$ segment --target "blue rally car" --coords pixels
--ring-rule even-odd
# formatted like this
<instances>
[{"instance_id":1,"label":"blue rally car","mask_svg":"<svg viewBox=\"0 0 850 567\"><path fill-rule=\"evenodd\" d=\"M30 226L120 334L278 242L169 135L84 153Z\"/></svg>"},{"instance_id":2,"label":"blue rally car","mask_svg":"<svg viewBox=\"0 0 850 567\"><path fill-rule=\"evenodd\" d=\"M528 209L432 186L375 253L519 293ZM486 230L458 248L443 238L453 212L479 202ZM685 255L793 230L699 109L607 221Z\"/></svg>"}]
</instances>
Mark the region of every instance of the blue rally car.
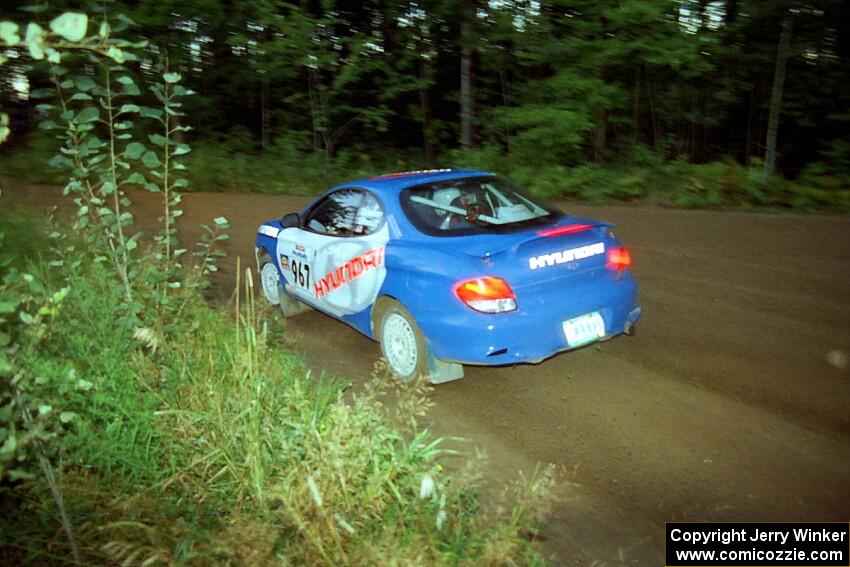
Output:
<instances>
[{"instance_id":1,"label":"blue rally car","mask_svg":"<svg viewBox=\"0 0 850 567\"><path fill-rule=\"evenodd\" d=\"M313 201L306 209L260 225L255 243L264 297L290 317L312 307L346 323L379 343L392 374L405 381L423 373L436 383L463 377L463 364L496 365L541 361L559 352L625 333L632 334L642 311L637 302L638 287L630 273L631 256L605 223L568 215L526 194L495 174L471 170L432 170L391 174L340 184Z\"/></svg>"}]
</instances>

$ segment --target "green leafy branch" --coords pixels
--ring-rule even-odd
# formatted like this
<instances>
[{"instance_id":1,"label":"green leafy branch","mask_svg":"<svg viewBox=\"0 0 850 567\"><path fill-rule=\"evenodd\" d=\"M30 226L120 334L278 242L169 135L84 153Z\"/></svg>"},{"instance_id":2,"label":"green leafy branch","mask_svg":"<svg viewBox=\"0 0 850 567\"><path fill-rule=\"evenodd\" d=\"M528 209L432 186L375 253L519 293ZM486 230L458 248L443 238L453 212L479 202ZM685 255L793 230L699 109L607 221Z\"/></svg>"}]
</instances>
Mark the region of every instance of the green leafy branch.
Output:
<instances>
[{"instance_id":1,"label":"green leafy branch","mask_svg":"<svg viewBox=\"0 0 850 567\"><path fill-rule=\"evenodd\" d=\"M97 33L89 35L89 19L86 14L74 12L65 12L52 20L49 25L49 29L45 29L37 23L31 22L24 27L12 21L0 21L0 46L25 49L31 58L38 61L45 59L57 66L61 61L63 51L81 50L102 55L120 64L132 57L128 49L145 46L146 42L134 42L110 38L111 27L106 20L100 23ZM10 135L9 119L7 114L0 112L0 143L4 142ZM0 67L8 61L4 55L0 54Z\"/></svg>"},{"instance_id":2,"label":"green leafy branch","mask_svg":"<svg viewBox=\"0 0 850 567\"><path fill-rule=\"evenodd\" d=\"M126 209L130 204L121 187L132 182L132 175L127 175L130 165L127 160L128 149L118 146L133 137L128 131L134 124L125 118L136 105L119 104L118 98L139 94L139 89L128 75L120 73L115 78L114 71L123 71L122 67L106 63L102 83L98 84L89 76L68 77L65 69L59 66L53 67L53 78L60 105L58 109L50 104L39 105L42 110L59 110L59 118L63 123L60 138L64 143L60 154L52 160L52 164L70 169L71 177L65 188L65 194L76 194L77 216L74 227L97 248L107 250L109 259L116 271L128 302L133 300L131 273L133 261L132 251L138 246L139 233L128 237L126 231L133 221L132 214ZM46 120L40 124L41 129L51 130L61 128L53 120ZM50 93L34 91L32 97L46 97ZM101 132L105 134L106 142L97 135Z\"/></svg>"},{"instance_id":3,"label":"green leafy branch","mask_svg":"<svg viewBox=\"0 0 850 567\"><path fill-rule=\"evenodd\" d=\"M162 192L163 216L163 229L155 239L160 248L156 257L161 263L165 286L160 301L164 301L168 289L181 287L177 278L182 268L180 257L186 250L179 248L177 233L177 219L184 213L179 207L182 200L180 190L189 186L189 180L180 174L187 168L178 158L189 153L191 149L189 145L181 141L181 134L190 131L190 127L179 124L179 118L183 115L181 98L194 93L180 84L182 77L179 73L165 72L161 83L154 84L149 88L163 108L129 105L128 110L155 123L159 131L148 135L149 146L137 140L129 144L126 151L128 158L139 160L147 171L146 176L141 173L134 173L129 181L143 186L151 192Z\"/></svg>"}]
</instances>

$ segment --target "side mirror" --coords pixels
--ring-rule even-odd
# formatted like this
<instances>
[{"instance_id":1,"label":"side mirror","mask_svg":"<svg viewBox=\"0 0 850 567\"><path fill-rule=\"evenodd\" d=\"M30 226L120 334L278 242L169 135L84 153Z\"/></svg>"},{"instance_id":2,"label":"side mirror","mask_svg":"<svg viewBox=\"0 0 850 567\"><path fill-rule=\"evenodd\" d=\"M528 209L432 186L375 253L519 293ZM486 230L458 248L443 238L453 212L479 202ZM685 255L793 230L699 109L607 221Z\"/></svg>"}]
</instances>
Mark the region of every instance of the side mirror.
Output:
<instances>
[{"instance_id":1,"label":"side mirror","mask_svg":"<svg viewBox=\"0 0 850 567\"><path fill-rule=\"evenodd\" d=\"M289 213L281 218L281 225L285 228L289 228L296 227L300 226L300 215L297 213Z\"/></svg>"}]
</instances>

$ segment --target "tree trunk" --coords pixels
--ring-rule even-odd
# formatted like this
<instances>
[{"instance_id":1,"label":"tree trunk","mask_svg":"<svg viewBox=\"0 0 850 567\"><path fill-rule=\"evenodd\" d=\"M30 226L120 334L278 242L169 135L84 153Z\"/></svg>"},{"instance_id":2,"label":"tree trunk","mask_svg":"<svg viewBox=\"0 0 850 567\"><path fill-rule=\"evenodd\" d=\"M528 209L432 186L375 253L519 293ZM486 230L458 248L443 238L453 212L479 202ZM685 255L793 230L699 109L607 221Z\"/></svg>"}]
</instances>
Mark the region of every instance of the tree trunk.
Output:
<instances>
[{"instance_id":1,"label":"tree trunk","mask_svg":"<svg viewBox=\"0 0 850 567\"><path fill-rule=\"evenodd\" d=\"M709 18L707 12L708 4L709 4L708 0L698 0L699 18L700 25L699 28L702 32L703 31L707 30Z\"/></svg>"},{"instance_id":2,"label":"tree trunk","mask_svg":"<svg viewBox=\"0 0 850 567\"><path fill-rule=\"evenodd\" d=\"M633 110L633 135L632 140L633 150L636 146L639 138L640 123L640 66L635 66L634 81Z\"/></svg>"},{"instance_id":3,"label":"tree trunk","mask_svg":"<svg viewBox=\"0 0 850 567\"><path fill-rule=\"evenodd\" d=\"M313 143L313 151L320 151L322 148L322 141L323 129L321 124L319 96L317 94L315 84L315 74L312 70L308 70L308 87L311 115L311 120Z\"/></svg>"},{"instance_id":4,"label":"tree trunk","mask_svg":"<svg viewBox=\"0 0 850 567\"><path fill-rule=\"evenodd\" d=\"M430 100L428 89L424 84L425 80L430 80L431 76L431 63L426 59L420 57L420 78L423 82L423 86L420 87L419 92L420 101L422 116L422 125L423 147L427 166L432 167L434 162L434 148L431 133L432 128L431 123L432 118Z\"/></svg>"},{"instance_id":5,"label":"tree trunk","mask_svg":"<svg viewBox=\"0 0 850 567\"><path fill-rule=\"evenodd\" d=\"M467 47L463 47L461 55L461 124L461 138L460 143L463 148L470 148L472 145L472 101L471 66L471 50ZM467 28L466 23L462 27Z\"/></svg>"},{"instance_id":6,"label":"tree trunk","mask_svg":"<svg viewBox=\"0 0 850 567\"><path fill-rule=\"evenodd\" d=\"M327 140L325 144L324 153L324 172L325 174L329 173L333 156L333 151L334 149L332 140Z\"/></svg>"},{"instance_id":7,"label":"tree trunk","mask_svg":"<svg viewBox=\"0 0 850 567\"><path fill-rule=\"evenodd\" d=\"M462 148L467 149L473 147L473 125L475 118L475 79L473 67L473 53L472 20L474 19L476 10L475 1L472 0L465 11L461 25L461 54L460 71L461 93L461 137L460 141Z\"/></svg>"},{"instance_id":8,"label":"tree trunk","mask_svg":"<svg viewBox=\"0 0 850 567\"><path fill-rule=\"evenodd\" d=\"M738 9L738 0L725 0L725 6L724 21L726 25L732 24L735 20L737 15Z\"/></svg>"},{"instance_id":9,"label":"tree trunk","mask_svg":"<svg viewBox=\"0 0 850 567\"><path fill-rule=\"evenodd\" d=\"M270 111L269 107L270 91L270 87L268 78L263 78L261 86L261 141L263 149L267 149L270 144Z\"/></svg>"},{"instance_id":10,"label":"tree trunk","mask_svg":"<svg viewBox=\"0 0 850 567\"><path fill-rule=\"evenodd\" d=\"M499 68L499 74L501 90L503 105L505 109L509 108L509 99L507 83L503 64L500 61ZM509 127L505 133L505 142L508 155L511 155L511 139L512 133Z\"/></svg>"},{"instance_id":11,"label":"tree trunk","mask_svg":"<svg viewBox=\"0 0 850 567\"><path fill-rule=\"evenodd\" d=\"M605 108L599 108L596 112L596 128L593 133L592 142L593 140L594 160L598 162L602 160L607 144L607 112Z\"/></svg>"},{"instance_id":12,"label":"tree trunk","mask_svg":"<svg viewBox=\"0 0 850 567\"><path fill-rule=\"evenodd\" d=\"M786 9L784 14L782 27L777 52L774 75L773 87L771 96L766 143L765 166L765 176L770 177L775 173L777 154L776 149L777 137L786 70L786 66L791 36L792 25L790 9Z\"/></svg>"},{"instance_id":13,"label":"tree trunk","mask_svg":"<svg viewBox=\"0 0 850 567\"><path fill-rule=\"evenodd\" d=\"M745 165L749 163L751 143L752 143L752 134L753 110L755 103L755 96L756 84L751 85L747 119L746 138L744 152L744 163Z\"/></svg>"},{"instance_id":14,"label":"tree trunk","mask_svg":"<svg viewBox=\"0 0 850 567\"><path fill-rule=\"evenodd\" d=\"M644 77L649 96L651 120L653 136L652 138L653 150L657 151L659 146L658 135L659 137L658 127L656 117L654 101L654 96L651 82L648 74L644 71Z\"/></svg>"}]
</instances>

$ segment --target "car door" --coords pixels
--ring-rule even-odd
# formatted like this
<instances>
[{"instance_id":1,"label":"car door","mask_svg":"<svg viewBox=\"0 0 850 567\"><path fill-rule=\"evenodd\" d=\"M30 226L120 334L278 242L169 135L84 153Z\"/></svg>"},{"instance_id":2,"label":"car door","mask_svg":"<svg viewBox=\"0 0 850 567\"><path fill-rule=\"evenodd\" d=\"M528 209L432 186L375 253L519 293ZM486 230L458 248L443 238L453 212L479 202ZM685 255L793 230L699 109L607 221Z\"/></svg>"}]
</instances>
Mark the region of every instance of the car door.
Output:
<instances>
[{"instance_id":1,"label":"car door","mask_svg":"<svg viewBox=\"0 0 850 567\"><path fill-rule=\"evenodd\" d=\"M389 235L384 211L377 197L368 190L345 188L328 194L307 211L301 221L300 226L281 231L278 238L277 260L284 276L286 289L300 299L338 317L359 312L374 303L386 276L384 254Z\"/></svg>"}]
</instances>

